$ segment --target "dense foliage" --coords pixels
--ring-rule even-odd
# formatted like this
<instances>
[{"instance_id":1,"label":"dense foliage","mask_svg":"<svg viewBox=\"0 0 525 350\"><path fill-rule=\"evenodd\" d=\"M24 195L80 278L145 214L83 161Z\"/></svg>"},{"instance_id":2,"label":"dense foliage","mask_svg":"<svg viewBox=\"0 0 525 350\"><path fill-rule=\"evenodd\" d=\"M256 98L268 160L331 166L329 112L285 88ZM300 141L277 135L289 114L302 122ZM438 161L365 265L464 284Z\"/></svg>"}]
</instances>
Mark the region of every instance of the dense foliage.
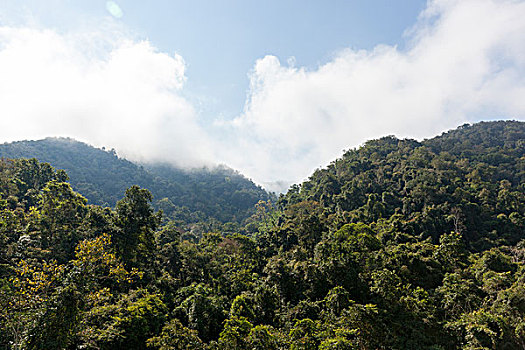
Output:
<instances>
[{"instance_id":1,"label":"dense foliage","mask_svg":"<svg viewBox=\"0 0 525 350\"><path fill-rule=\"evenodd\" d=\"M162 208L167 216L182 223L191 224L214 221L221 223L230 222L240 223L252 214L254 205L260 200L268 200L274 197L232 169L222 166L218 167L187 170L158 164L140 166L117 156L115 150L98 149L72 139L60 138L48 138L40 141L20 141L0 145L0 157L9 158L35 158L42 162L47 162L59 169L63 169L68 173L73 189L87 198L90 204L94 204L113 207L123 195L126 189L133 185L138 185L151 191L155 199L153 204L155 208Z\"/></svg>"},{"instance_id":2,"label":"dense foliage","mask_svg":"<svg viewBox=\"0 0 525 350\"><path fill-rule=\"evenodd\" d=\"M281 201L288 206L315 200L332 229L336 229L345 223L379 223L394 220L403 234L409 238L415 236L419 239L431 238L431 243L438 244L441 234L454 231L462 234L465 243L474 250L483 250L495 245L514 244L523 237L523 225L525 178L525 128L523 122L494 122L478 124L474 126L465 125L439 137L421 142L413 140L399 140L391 136L367 142L361 149L347 151L343 157L335 161L325 169L315 171L311 178L300 186L294 186Z\"/></svg>"},{"instance_id":3,"label":"dense foliage","mask_svg":"<svg viewBox=\"0 0 525 350\"><path fill-rule=\"evenodd\" d=\"M90 205L66 183L67 175L35 160L4 160L0 165L0 348L15 349L383 349L521 349L525 348L525 122L494 122L466 126L424 142L389 137L368 142L363 147L348 152L325 169L317 170L308 181L293 187L275 203L260 200L253 215L243 228L193 235L176 222L163 220L151 205L151 192L132 185L113 209Z\"/></svg>"}]
</instances>

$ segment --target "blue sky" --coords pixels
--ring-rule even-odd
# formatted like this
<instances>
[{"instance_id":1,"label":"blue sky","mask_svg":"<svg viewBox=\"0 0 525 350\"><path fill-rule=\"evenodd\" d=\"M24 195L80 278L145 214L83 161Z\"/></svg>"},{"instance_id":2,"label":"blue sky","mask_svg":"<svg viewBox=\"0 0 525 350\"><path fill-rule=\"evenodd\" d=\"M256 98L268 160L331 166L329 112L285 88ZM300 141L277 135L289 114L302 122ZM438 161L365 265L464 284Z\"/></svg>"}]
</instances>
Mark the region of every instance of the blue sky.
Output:
<instances>
[{"instance_id":1,"label":"blue sky","mask_svg":"<svg viewBox=\"0 0 525 350\"><path fill-rule=\"evenodd\" d=\"M282 190L292 183L303 180L316 168L324 166L350 148L358 146L368 139L394 134L399 137L427 138L467 122L500 119L525 120L525 2L518 0L478 0L264 1L231 0L217 1L160 1L0 0L0 142L56 136L73 137L97 146L115 147L120 155L136 161L162 161L185 167L192 167L225 163L272 190Z\"/></svg>"},{"instance_id":2,"label":"blue sky","mask_svg":"<svg viewBox=\"0 0 525 350\"><path fill-rule=\"evenodd\" d=\"M144 34L163 51L177 51L188 63L188 88L197 93L214 99L209 109L211 114L219 112L231 117L241 112L249 83L247 75L256 60L269 54L274 55L285 61L294 56L297 65L313 68L329 59L333 52L348 47L369 49L378 43L403 44L402 33L415 19L424 6L425 1L401 0L399 5L390 0L374 1L296 1L245 1L241 0L209 1L161 1L146 7L143 1L126 2L122 1L121 5L126 14L121 21Z\"/></svg>"},{"instance_id":3,"label":"blue sky","mask_svg":"<svg viewBox=\"0 0 525 350\"><path fill-rule=\"evenodd\" d=\"M379 43L404 46L403 32L414 23L420 11L425 8L426 0L370 0L366 1L344 0L317 1L309 0L280 0L257 1L235 0L194 0L190 1L158 0L151 1L135 0L106 1L102 0L53 0L49 1L35 0L2 0L2 6L13 24L26 24L29 15L40 27L55 28L63 32L77 30L110 15L108 4L120 7L122 15L113 19L127 28L138 38L149 40L160 51L180 54L187 63L187 82L185 95L199 103L205 118L212 119L218 114L233 118L242 111L249 83L248 74L256 60L269 54L274 55L285 61L293 57L298 65L314 69L331 58L334 53L344 48L370 49Z\"/></svg>"}]
</instances>

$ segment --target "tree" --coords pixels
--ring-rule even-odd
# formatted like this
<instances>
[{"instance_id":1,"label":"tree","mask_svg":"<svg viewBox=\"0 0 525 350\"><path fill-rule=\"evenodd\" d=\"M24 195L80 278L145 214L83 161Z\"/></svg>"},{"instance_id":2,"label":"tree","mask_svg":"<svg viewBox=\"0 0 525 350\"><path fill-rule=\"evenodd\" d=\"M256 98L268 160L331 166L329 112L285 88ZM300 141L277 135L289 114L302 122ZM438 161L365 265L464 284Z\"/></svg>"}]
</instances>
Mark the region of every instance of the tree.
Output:
<instances>
[{"instance_id":1,"label":"tree","mask_svg":"<svg viewBox=\"0 0 525 350\"><path fill-rule=\"evenodd\" d=\"M38 204L40 222L39 223L41 248L45 250L49 249L52 256L63 264L73 257L74 248L82 238L79 228L87 212L86 204L87 200L83 197L73 191L68 183L60 182L53 180L48 183L42 190Z\"/></svg>"},{"instance_id":2,"label":"tree","mask_svg":"<svg viewBox=\"0 0 525 350\"><path fill-rule=\"evenodd\" d=\"M93 308L90 312L90 319L86 324L87 328L83 331L83 347L87 347L103 349L145 349L147 340L160 333L165 322L167 309L158 294L153 294L143 289L139 289L123 295L118 300L115 304L108 304Z\"/></svg>"},{"instance_id":3,"label":"tree","mask_svg":"<svg viewBox=\"0 0 525 350\"><path fill-rule=\"evenodd\" d=\"M198 336L196 331L183 326L181 322L177 319L172 319L163 327L160 335L147 340L148 347L155 348L161 350L182 350L193 349L195 350L204 349L204 345Z\"/></svg>"},{"instance_id":4,"label":"tree","mask_svg":"<svg viewBox=\"0 0 525 350\"><path fill-rule=\"evenodd\" d=\"M116 209L117 216L116 221L117 229L112 238L118 254L127 268L135 267L147 272L151 272L154 255L155 246L154 233L160 223L161 213L155 214L151 205L152 197L150 192L137 186L132 186L127 190L123 199L117 202Z\"/></svg>"},{"instance_id":5,"label":"tree","mask_svg":"<svg viewBox=\"0 0 525 350\"><path fill-rule=\"evenodd\" d=\"M224 329L220 334L219 343L222 349L235 350L240 350L247 349L249 345L248 341L248 337L253 326L245 317L241 316L233 316L225 321Z\"/></svg>"}]
</instances>

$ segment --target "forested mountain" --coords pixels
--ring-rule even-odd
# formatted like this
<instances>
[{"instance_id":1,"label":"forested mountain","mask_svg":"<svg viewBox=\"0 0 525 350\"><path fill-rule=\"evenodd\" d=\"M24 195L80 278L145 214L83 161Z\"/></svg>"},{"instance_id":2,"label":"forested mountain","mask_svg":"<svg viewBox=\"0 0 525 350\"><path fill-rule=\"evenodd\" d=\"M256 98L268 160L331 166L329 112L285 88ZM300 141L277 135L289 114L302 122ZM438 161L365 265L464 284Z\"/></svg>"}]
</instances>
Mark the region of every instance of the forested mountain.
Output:
<instances>
[{"instance_id":1,"label":"forested mountain","mask_svg":"<svg viewBox=\"0 0 525 350\"><path fill-rule=\"evenodd\" d=\"M371 349L525 349L525 122L491 122L465 126L423 142L386 137L368 142L361 147L350 151L280 197L277 203L259 201L255 212L237 232L221 229L196 237L188 234L180 223L162 220L151 206L151 192L132 185L113 209L90 205L65 182L66 174L44 163L27 160L5 160L0 163L0 347L11 349Z\"/></svg>"},{"instance_id":2,"label":"forested mountain","mask_svg":"<svg viewBox=\"0 0 525 350\"><path fill-rule=\"evenodd\" d=\"M332 227L336 228L342 224L362 222L368 223L394 219L403 225L403 232L412 236L417 234L421 240L431 236L433 243L437 243L442 232L460 231L469 247L478 250L498 244L513 244L523 237L521 224L525 211L523 193L525 189L525 131L524 122L483 122L472 126L466 125L438 137L420 142L413 140L400 140L391 136L367 142L363 147L349 151L326 168L315 171L308 181L293 187L281 201L289 206L298 203L315 202Z\"/></svg>"},{"instance_id":3,"label":"forested mountain","mask_svg":"<svg viewBox=\"0 0 525 350\"><path fill-rule=\"evenodd\" d=\"M167 216L185 223L193 223L213 219L223 223L231 221L239 223L251 214L254 206L259 200L268 200L273 197L251 181L232 169L223 166L219 167L188 170L180 169L167 165L156 165L142 166L118 157L115 150L98 149L81 142L66 138L48 138L43 140L6 143L0 145L0 157L9 158L35 158L42 162L46 162L58 169L64 169L69 176L72 188L87 198L90 204L113 206L123 195L126 189L135 184L149 189L154 197L154 207L163 209Z\"/></svg>"}]
</instances>

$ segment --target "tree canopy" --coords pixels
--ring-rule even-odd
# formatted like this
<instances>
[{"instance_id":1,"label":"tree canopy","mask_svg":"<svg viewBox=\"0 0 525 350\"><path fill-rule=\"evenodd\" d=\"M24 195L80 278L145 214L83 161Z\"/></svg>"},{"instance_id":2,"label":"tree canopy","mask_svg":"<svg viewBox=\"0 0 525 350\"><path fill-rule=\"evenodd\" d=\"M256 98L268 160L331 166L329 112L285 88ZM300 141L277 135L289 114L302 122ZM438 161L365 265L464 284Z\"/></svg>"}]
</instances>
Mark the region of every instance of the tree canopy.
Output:
<instances>
[{"instance_id":1,"label":"tree canopy","mask_svg":"<svg viewBox=\"0 0 525 350\"><path fill-rule=\"evenodd\" d=\"M114 208L93 205L71 188L63 171L57 171L50 165L32 159L0 160L0 348L13 349L384 349L524 349L525 340L525 122L492 122L468 125L423 142L385 137L350 151L274 201L260 200L243 224L231 222L193 235L189 226L167 218L153 206L152 192L138 186L130 186Z\"/></svg>"}]
</instances>

